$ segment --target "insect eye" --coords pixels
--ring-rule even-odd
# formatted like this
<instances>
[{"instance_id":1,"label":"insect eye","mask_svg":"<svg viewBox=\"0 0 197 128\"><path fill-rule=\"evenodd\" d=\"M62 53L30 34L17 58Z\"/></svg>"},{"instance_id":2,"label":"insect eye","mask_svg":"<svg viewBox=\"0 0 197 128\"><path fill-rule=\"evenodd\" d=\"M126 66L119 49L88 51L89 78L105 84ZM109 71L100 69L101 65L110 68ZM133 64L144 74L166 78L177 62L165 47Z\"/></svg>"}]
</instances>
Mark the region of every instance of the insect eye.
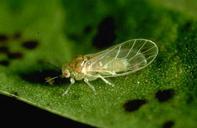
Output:
<instances>
[{"instance_id":1,"label":"insect eye","mask_svg":"<svg viewBox=\"0 0 197 128\"><path fill-rule=\"evenodd\" d=\"M67 78L70 77L70 72L67 70L66 70L63 72L63 76Z\"/></svg>"},{"instance_id":2,"label":"insect eye","mask_svg":"<svg viewBox=\"0 0 197 128\"><path fill-rule=\"evenodd\" d=\"M67 74L68 73L64 72L64 76L67 76Z\"/></svg>"}]
</instances>

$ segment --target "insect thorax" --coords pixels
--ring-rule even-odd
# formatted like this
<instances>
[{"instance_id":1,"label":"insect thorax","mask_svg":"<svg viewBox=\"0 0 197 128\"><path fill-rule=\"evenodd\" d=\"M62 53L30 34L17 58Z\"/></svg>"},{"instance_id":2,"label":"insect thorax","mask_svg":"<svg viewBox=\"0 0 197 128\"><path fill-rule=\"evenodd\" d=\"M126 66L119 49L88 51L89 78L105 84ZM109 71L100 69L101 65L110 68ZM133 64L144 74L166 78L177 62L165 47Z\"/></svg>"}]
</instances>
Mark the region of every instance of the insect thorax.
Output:
<instances>
[{"instance_id":1,"label":"insect thorax","mask_svg":"<svg viewBox=\"0 0 197 128\"><path fill-rule=\"evenodd\" d=\"M62 72L64 76L64 72L67 70L69 70L70 74L70 77L74 78L76 80L80 80L84 78L85 77L83 71L82 73L83 65L87 59L88 58L84 56L80 56L76 58L71 61L72 62L63 66L62 71Z\"/></svg>"}]
</instances>

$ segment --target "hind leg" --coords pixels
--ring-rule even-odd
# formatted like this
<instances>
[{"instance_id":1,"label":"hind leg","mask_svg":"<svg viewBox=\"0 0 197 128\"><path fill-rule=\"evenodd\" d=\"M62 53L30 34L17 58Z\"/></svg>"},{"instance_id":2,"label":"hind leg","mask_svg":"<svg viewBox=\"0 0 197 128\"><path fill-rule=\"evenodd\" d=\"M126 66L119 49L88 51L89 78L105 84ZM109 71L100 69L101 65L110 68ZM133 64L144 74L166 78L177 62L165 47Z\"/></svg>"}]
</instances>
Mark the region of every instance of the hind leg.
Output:
<instances>
[{"instance_id":1,"label":"hind leg","mask_svg":"<svg viewBox=\"0 0 197 128\"><path fill-rule=\"evenodd\" d=\"M112 86L112 87L116 86L114 84L110 82L102 76L100 75L97 76L102 79L105 83Z\"/></svg>"}]
</instances>

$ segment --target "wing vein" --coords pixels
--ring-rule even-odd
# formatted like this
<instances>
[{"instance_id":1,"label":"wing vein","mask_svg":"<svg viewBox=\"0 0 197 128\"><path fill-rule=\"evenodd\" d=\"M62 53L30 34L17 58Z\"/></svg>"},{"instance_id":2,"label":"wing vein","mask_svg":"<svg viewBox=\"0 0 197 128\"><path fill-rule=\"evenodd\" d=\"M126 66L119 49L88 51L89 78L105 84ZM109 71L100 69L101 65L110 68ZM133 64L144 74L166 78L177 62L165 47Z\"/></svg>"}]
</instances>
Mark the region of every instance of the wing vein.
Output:
<instances>
[{"instance_id":1,"label":"wing vein","mask_svg":"<svg viewBox=\"0 0 197 128\"><path fill-rule=\"evenodd\" d=\"M106 67L107 67L107 65L114 61L116 58L117 60L117 58L119 54L121 49L121 45L120 45L116 54L116 56L103 66Z\"/></svg>"},{"instance_id":2,"label":"wing vein","mask_svg":"<svg viewBox=\"0 0 197 128\"><path fill-rule=\"evenodd\" d=\"M138 55L139 55L139 53L140 51L147 42L147 41L144 43L143 44L139 49L135 55L128 60L130 61Z\"/></svg>"},{"instance_id":3,"label":"wing vein","mask_svg":"<svg viewBox=\"0 0 197 128\"><path fill-rule=\"evenodd\" d=\"M138 54L147 42L148 41L145 41L142 46L141 46L137 52L137 54Z\"/></svg>"},{"instance_id":4,"label":"wing vein","mask_svg":"<svg viewBox=\"0 0 197 128\"><path fill-rule=\"evenodd\" d=\"M102 56L99 58L98 59L98 60L92 63L90 67L92 67L92 65L93 65L102 59L112 51L117 47L115 47L113 48L107 52ZM102 55L102 54L101 53L101 55Z\"/></svg>"},{"instance_id":5,"label":"wing vein","mask_svg":"<svg viewBox=\"0 0 197 128\"><path fill-rule=\"evenodd\" d=\"M115 57L116 60L120 52L121 46L122 45L120 45Z\"/></svg>"},{"instance_id":6,"label":"wing vein","mask_svg":"<svg viewBox=\"0 0 197 128\"><path fill-rule=\"evenodd\" d=\"M147 50L142 52L143 54L149 51L154 48L154 46L152 47Z\"/></svg>"},{"instance_id":7,"label":"wing vein","mask_svg":"<svg viewBox=\"0 0 197 128\"><path fill-rule=\"evenodd\" d=\"M158 50L156 45L155 43L148 40L140 39L133 39L120 44L114 46L98 53L90 55L90 59L86 62L85 61L86 65L89 61L88 68L88 72L94 74L99 74L105 77L113 77L126 75L137 71L142 69L148 65L154 60L157 55L157 50Z\"/></svg>"},{"instance_id":8,"label":"wing vein","mask_svg":"<svg viewBox=\"0 0 197 128\"><path fill-rule=\"evenodd\" d=\"M125 57L126 59L132 50L136 42L136 40L134 40L134 42L132 46L129 50L129 51Z\"/></svg>"}]
</instances>

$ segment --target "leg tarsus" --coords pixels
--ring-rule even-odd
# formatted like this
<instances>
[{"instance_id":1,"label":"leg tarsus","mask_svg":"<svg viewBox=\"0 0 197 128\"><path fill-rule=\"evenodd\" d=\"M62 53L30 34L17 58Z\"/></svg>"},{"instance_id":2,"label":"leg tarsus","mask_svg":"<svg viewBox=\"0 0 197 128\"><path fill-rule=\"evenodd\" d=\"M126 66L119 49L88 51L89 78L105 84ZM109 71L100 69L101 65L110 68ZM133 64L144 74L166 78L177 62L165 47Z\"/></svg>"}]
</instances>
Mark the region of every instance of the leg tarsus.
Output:
<instances>
[{"instance_id":1,"label":"leg tarsus","mask_svg":"<svg viewBox=\"0 0 197 128\"><path fill-rule=\"evenodd\" d=\"M63 96L67 95L71 87L75 82L76 81L72 78L70 78L70 82L71 82L69 86L68 86L66 90L62 95Z\"/></svg>"},{"instance_id":2,"label":"leg tarsus","mask_svg":"<svg viewBox=\"0 0 197 128\"><path fill-rule=\"evenodd\" d=\"M111 85L112 87L116 86L114 84L110 82L100 75L99 74L99 78L100 78L107 84Z\"/></svg>"},{"instance_id":3,"label":"leg tarsus","mask_svg":"<svg viewBox=\"0 0 197 128\"><path fill-rule=\"evenodd\" d=\"M61 95L63 96L67 95L70 89L73 84L71 84L67 87L66 91Z\"/></svg>"},{"instance_id":4,"label":"leg tarsus","mask_svg":"<svg viewBox=\"0 0 197 128\"><path fill-rule=\"evenodd\" d=\"M89 80L88 79L84 79L84 82L91 88L95 95L96 95L96 91L93 85L89 83Z\"/></svg>"}]
</instances>

